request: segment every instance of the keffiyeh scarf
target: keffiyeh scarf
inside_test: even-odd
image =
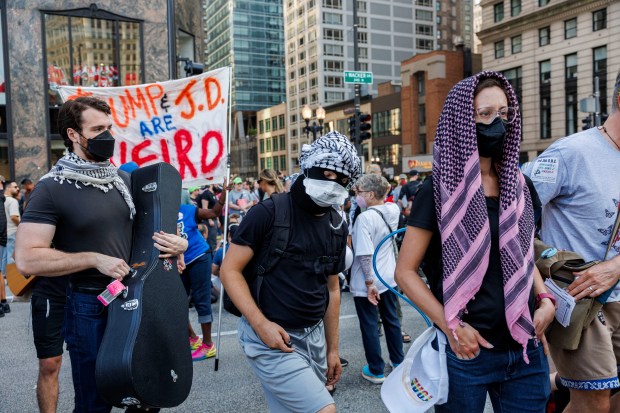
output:
[[[123,180],[118,174],[118,169],[108,162],[90,162],[80,158],[72,152],[68,152],[63,158],[59,159],[49,172],[40,179],[52,178],[61,184],[66,180],[68,184],[74,184],[77,189],[81,189],[80,183],[85,186],[92,186],[101,190],[106,193],[111,189],[115,187],[120,193],[128,206],[130,213],[130,219],[133,219],[136,212],[130,191]]]
[[[361,175],[361,163],[356,150],[347,137],[335,131],[332,131],[319,138],[311,144],[303,144],[299,160],[301,169],[304,171],[314,167],[323,168],[342,173],[351,178],[352,183],[356,181]]]
[[[487,71],[461,81],[448,94],[438,124],[434,146],[433,175],[434,197],[441,236],[443,269],[443,293],[445,317],[449,328],[454,331],[459,324],[468,303],[480,289],[489,261],[491,238],[485,195],[482,185],[476,133],[474,106],[474,92],[478,83],[485,78],[495,78],[507,89],[508,105],[517,108],[518,102],[510,83],[499,73]],[[526,353],[528,340],[533,337],[535,332],[528,305],[533,278],[533,245],[534,223],[533,208],[527,185],[518,167],[521,127],[521,119],[518,113],[516,119],[507,127],[502,159],[497,165],[500,186],[499,243],[504,292],[506,321],[512,337],[523,346],[524,360],[529,363]]]

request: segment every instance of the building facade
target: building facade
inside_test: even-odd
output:
[[[532,160],[558,138],[572,134],[582,129],[582,121],[589,113],[580,112],[579,101],[594,94],[595,77],[599,82],[600,110],[602,115],[609,113],[614,80],[620,68],[620,50],[617,46],[620,35],[620,26],[613,23],[620,19],[620,2],[612,0],[542,0],[536,1],[504,0],[482,0],[482,30],[477,34],[482,43],[482,68],[503,72],[513,85],[519,97],[522,120],[523,140],[521,146],[521,162]]]
[[[288,160],[291,156],[286,133],[286,104],[283,103],[257,112],[258,131],[256,136],[258,149],[258,170],[269,169],[282,171],[285,175],[289,175],[293,172],[287,168],[289,165]]]
[[[474,29],[474,1],[470,0],[461,1],[451,0],[435,0],[437,30],[436,37],[438,50],[457,50],[457,48],[464,48],[474,50],[475,46]],[[416,3],[430,3],[432,0],[416,1]]]
[[[0,65],[4,75],[0,97],[0,174],[19,180],[27,177],[35,180],[41,177],[64,151],[64,146],[56,125],[58,110],[61,103],[57,89],[58,85],[117,86],[169,80],[171,71],[168,65],[168,19],[165,0],[148,0],[130,3],[117,0],[88,1],[80,0],[37,0],[15,1],[0,1],[2,30],[2,61]],[[202,24],[200,16],[193,11],[200,8],[200,0],[177,0],[175,10],[176,34],[176,47],[191,58],[202,55]]]
[[[254,176],[258,173],[256,132],[257,128],[257,111],[279,104],[285,100],[284,41],[282,0],[214,0],[205,2],[204,12],[205,48],[205,62],[208,70],[228,66],[232,67],[232,131],[231,158],[239,160],[242,164],[232,163],[232,169],[235,174]]]
[[[415,56],[401,63],[401,80],[402,84],[401,97],[402,127],[402,157],[408,159],[414,156],[432,154],[434,138],[439,118],[445,98],[452,87],[461,80],[480,70],[480,56],[472,54],[469,50],[455,51],[438,51],[426,54]]]

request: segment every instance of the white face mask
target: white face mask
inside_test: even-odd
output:
[[[305,177],[303,181],[306,194],[318,205],[322,207],[328,207],[334,205],[342,205],[348,196],[348,191],[335,181],[319,180]]]

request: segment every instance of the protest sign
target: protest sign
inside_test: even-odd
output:
[[[112,133],[116,140],[115,154],[111,160],[117,166],[132,161],[141,166],[163,161],[171,164],[179,170],[185,187],[221,180],[226,175],[227,139],[230,69],[226,67],[191,77],[176,80],[131,86],[111,87],[91,87],[61,86],[57,88],[64,102],[80,96],[94,96],[102,99],[110,105],[113,124]]]

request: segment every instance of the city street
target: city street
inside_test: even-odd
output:
[[[268,412],[259,383],[250,370],[240,349],[235,331],[237,318],[224,312],[222,322],[222,335],[220,352],[219,371],[214,372],[214,359],[194,363],[194,376],[191,394],[181,406],[165,411],[178,412]],[[12,312],[0,320],[0,412],[37,412],[35,389],[38,365],[32,339],[29,302],[13,302],[11,306]],[[365,362],[359,327],[351,294],[344,292],[340,323],[340,355],[351,362],[345,369],[334,396],[339,412],[387,412],[380,398],[380,386],[369,383],[361,378],[360,371]],[[70,412],[73,407],[73,391],[69,356],[65,352],[61,374],[58,412]],[[404,327],[414,338],[425,329],[425,323],[415,310],[403,303]],[[193,308],[189,315],[196,331],[200,331]],[[387,350],[383,341],[383,354],[387,362]],[[217,321],[217,305],[213,305],[214,317]],[[112,410],[120,413],[120,408]],[[391,370],[387,366],[386,373]]]

